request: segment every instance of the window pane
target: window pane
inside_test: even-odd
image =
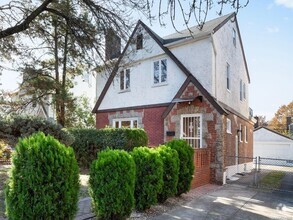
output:
[[[137,120],[134,120],[133,123],[133,128],[137,128]]]
[[[240,80],[240,100],[242,101],[243,100],[242,91],[242,80]]]
[[[227,89],[230,90],[230,66],[231,65],[227,64],[227,69],[226,70],[227,74],[226,72],[227,76]]]
[[[243,83],[243,98],[246,99],[246,92],[245,89],[246,91],[245,84],[246,83]]]
[[[157,62],[154,62],[154,84],[160,83],[159,82],[159,61],[155,61]]]
[[[167,80],[167,61],[168,60],[164,59],[162,60],[161,61],[161,82],[166,82]]]
[[[130,88],[130,71],[128,68],[126,71],[125,82],[126,80],[126,87],[125,85],[126,89]]]
[[[143,48],[143,36],[144,35],[140,34],[138,35],[137,36],[136,49],[138,50]]]
[[[120,90],[124,90],[124,71],[121,71],[120,74]]]
[[[119,121],[116,121],[115,124],[115,128],[119,128]]]
[[[121,127],[125,127],[130,128],[130,121],[121,121]]]

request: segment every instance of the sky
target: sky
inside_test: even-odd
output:
[[[237,17],[249,71],[251,82],[249,86],[249,106],[253,109],[254,115],[259,115],[266,116],[267,121],[271,119],[280,106],[285,105],[293,101],[293,0],[250,0],[249,5],[238,12]],[[3,72],[1,79],[3,85],[0,88],[6,90],[12,90],[17,88],[16,82],[21,80],[18,74],[13,72]],[[166,17],[165,21],[168,24],[164,27],[160,26],[158,21],[150,24],[146,18],[140,17],[146,24],[160,36],[164,36],[176,32]],[[181,20],[175,21],[177,29],[181,30],[184,29]],[[208,20],[218,17],[215,11],[210,11]],[[222,13],[225,15],[233,11],[227,6]],[[194,26],[191,22],[190,26]]]

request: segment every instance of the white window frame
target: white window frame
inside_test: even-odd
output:
[[[231,69],[229,63],[227,63],[226,68],[226,87],[228,91],[231,91]]]
[[[199,139],[200,143],[200,144],[199,148],[203,148],[202,143],[203,139],[202,138],[203,129],[202,124],[202,114],[198,113],[196,114],[182,114],[180,117],[180,139],[186,140],[189,138],[183,137],[183,118],[186,117],[198,117],[200,121],[200,125],[199,127],[200,131],[200,135],[199,138],[193,138],[195,139]],[[192,147],[195,149],[197,148]]]
[[[152,63],[152,82],[153,86],[164,85],[166,85],[168,81],[168,59],[166,58],[160,58],[162,59],[154,60]],[[159,82],[155,83],[154,76],[155,72],[154,70],[154,66],[156,62],[159,62]],[[162,73],[161,68],[162,64],[161,64],[163,60],[166,60],[166,79],[163,83],[162,80]]]
[[[112,127],[115,128],[116,122],[119,122],[118,128],[121,128],[122,126],[122,122],[126,121],[130,121],[130,128],[134,128],[133,125],[134,125],[134,121],[137,121],[137,128],[139,127],[138,122],[138,118],[115,118],[117,119],[113,119],[112,123]]]
[[[226,128],[227,132],[227,133],[232,134],[231,130],[232,132],[232,126],[231,121],[228,117],[227,119],[227,130]]]
[[[247,142],[247,126],[244,126],[244,140],[246,144]]]
[[[240,124],[239,129],[240,130],[239,135],[239,141],[242,142],[243,142],[242,139],[242,124]]]
[[[246,100],[246,85],[243,81],[243,100]]]
[[[240,81],[240,101],[243,101],[243,84],[241,78]]]
[[[130,91],[131,84],[130,69],[123,69],[125,70],[121,70],[119,74],[119,87],[120,91]],[[126,77],[128,72],[129,76],[129,86],[130,87],[126,88],[127,86],[126,81],[127,77]],[[121,88],[121,84],[122,72],[123,74],[123,88]]]
[[[233,43],[236,48],[236,31],[233,27],[232,33]]]

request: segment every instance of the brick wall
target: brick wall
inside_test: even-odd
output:
[[[139,127],[144,128],[148,136],[149,142],[149,146],[157,146],[164,143],[164,134],[162,114],[166,107],[150,107],[146,108],[132,110],[123,111],[113,111],[97,113],[96,116],[96,128],[98,129],[103,128],[108,125],[108,126],[112,126],[112,120],[122,118],[130,118],[134,117],[138,118]]]
[[[198,98],[192,102],[188,102],[176,103],[173,108],[165,119],[164,126],[165,131],[175,131],[175,139],[176,138],[180,138],[180,120],[182,114],[191,114],[200,113],[202,116],[202,147],[209,152],[209,163],[202,166],[197,166],[201,162],[199,158],[194,158],[195,167],[194,178],[192,183],[192,187],[195,187],[206,184],[210,182],[216,183],[222,181],[223,144],[224,143],[223,136],[223,118],[213,106],[209,102],[205,97],[202,97],[202,101]],[[182,94],[180,98],[197,97],[202,95],[192,83],[190,83]],[[170,141],[173,137],[166,137],[166,141]],[[207,158],[203,158],[201,159],[207,160]]]

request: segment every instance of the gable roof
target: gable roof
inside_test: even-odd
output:
[[[128,41],[114,67],[95,105],[91,113],[96,113],[114,78],[118,70],[121,61],[139,26],[141,25],[152,38],[158,45],[172,60],[178,67],[187,77],[186,81],[192,81],[197,88],[210,102],[212,104],[221,112],[224,113],[225,111],[215,100],[211,95],[192,74],[182,63],[164,44],[170,39],[174,39],[173,37],[169,38],[168,37],[162,38],[155,33],[146,25],[140,20],[139,20],[130,37]],[[209,35],[211,30],[216,31],[221,27],[234,16],[236,20],[235,12],[228,15],[220,17],[211,21],[206,23],[208,25],[204,32]],[[188,32],[188,33],[190,37],[190,32]],[[192,40],[193,38],[188,37]],[[186,39],[188,38],[186,34]]]
[[[172,43],[180,40],[187,39],[195,39],[210,35],[211,33],[215,33],[221,27],[229,20],[236,15],[235,14],[234,12],[223,16],[219,17],[209,21],[205,22],[203,28],[199,30],[199,26],[194,26],[188,29],[183,30],[173,34],[168,35],[164,37],[163,38],[164,44]]]
[[[288,139],[292,141],[293,141],[293,138],[290,137],[280,133],[276,131],[263,126],[261,126],[259,127],[253,130],[255,131],[252,132],[255,132],[261,129],[266,129],[266,130],[276,134],[283,137]]]
[[[176,95],[174,96],[173,100],[178,99],[179,99],[189,84],[192,83],[197,87],[202,94],[212,105],[220,114],[223,114],[228,115],[227,111],[225,111],[225,109],[209,94],[207,90],[199,89],[202,86],[198,81],[193,75],[189,75],[181,87],[178,91]],[[172,101],[164,112],[163,111],[162,118],[166,118],[176,103]]]

